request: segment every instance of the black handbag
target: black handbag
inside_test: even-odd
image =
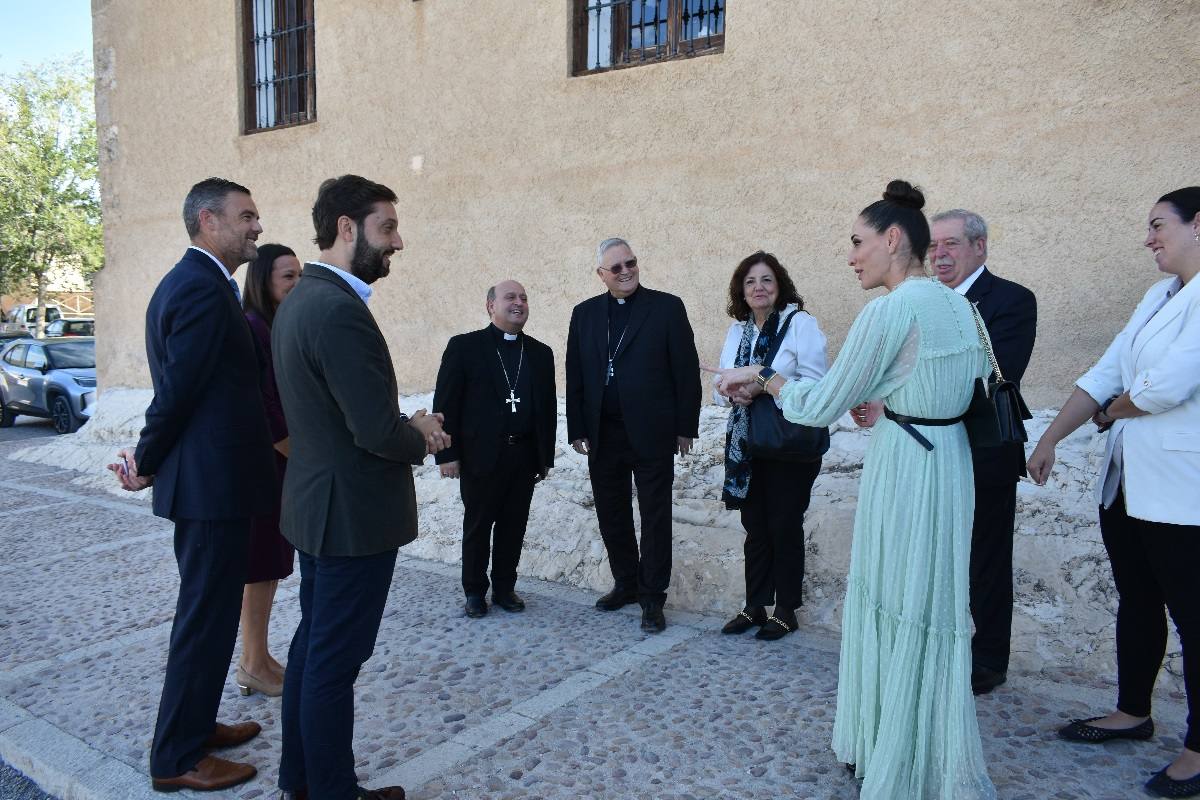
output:
[[[1004,379],[983,322],[976,307],[971,305],[980,339],[992,367],[992,372],[986,384],[982,378],[976,378],[971,402],[963,418],[971,448],[975,449],[999,446],[1012,443],[1023,443],[1029,440],[1022,421],[1032,417],[1014,382]]]
[[[792,462],[810,462],[818,460],[828,451],[830,444],[828,428],[800,425],[787,421],[771,396],[765,392],[753,399],[748,409],[749,415],[748,449],[752,458]],[[763,362],[764,367],[770,365],[778,350],[792,318],[798,312],[793,311],[780,327]]]

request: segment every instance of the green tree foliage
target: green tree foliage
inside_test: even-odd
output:
[[[79,58],[64,62],[50,62],[10,76],[0,76],[0,290],[7,291],[36,286],[39,310],[39,333],[43,323],[47,272],[53,267],[75,267],[87,278],[104,264],[97,171],[97,147],[92,76],[89,65]]]

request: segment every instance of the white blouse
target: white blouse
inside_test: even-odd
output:
[[[793,316],[784,338],[770,366],[785,379],[809,378],[818,379],[824,376],[827,370],[826,338],[814,317],[802,310]],[[735,364],[739,346],[746,325],[755,326],[752,318],[744,322],[736,321],[730,325],[718,364],[722,368],[732,368]],[[780,323],[798,307],[794,304],[788,304],[780,313]],[[720,405],[728,405],[729,401],[714,390],[714,401]],[[752,348],[757,341],[758,333],[756,328],[751,343]]]

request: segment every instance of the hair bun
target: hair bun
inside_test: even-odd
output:
[[[921,191],[906,181],[896,179],[890,181],[883,195],[883,199],[901,206],[918,210],[922,209],[925,203],[925,198]]]

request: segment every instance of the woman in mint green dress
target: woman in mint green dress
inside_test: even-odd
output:
[[[718,371],[723,393],[745,386],[777,396],[787,420],[826,427],[851,408],[862,425],[880,400],[889,414],[876,425],[864,461],[844,608],[833,750],[862,780],[862,800],[976,800],[996,797],[985,767],[970,684],[971,663],[968,570],[974,500],[972,462],[964,425],[952,422],[967,410],[975,379],[989,372],[969,302],[924,273],[923,258],[930,239],[921,193],[904,181],[891,181],[883,198],[862,211],[853,226],[849,262],[864,289],[887,288],[888,294],[873,299],[857,317],[835,363],[823,378],[785,381],[759,365]],[[893,415],[919,418],[941,424],[897,424]]]

